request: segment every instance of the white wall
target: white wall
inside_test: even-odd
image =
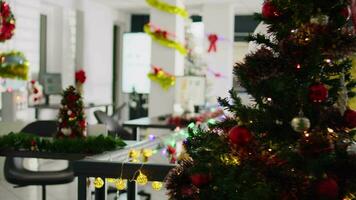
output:
[[[101,1],[86,0],[10,0],[10,4],[16,19],[16,32],[14,37],[5,43],[0,43],[0,51],[3,51],[15,49],[23,52],[30,62],[31,78],[37,78],[39,70],[40,15],[43,14],[47,15],[48,24],[47,33],[47,72],[62,73],[62,87],[74,84],[74,73],[76,69],[81,68],[85,69],[88,78],[84,88],[84,95],[86,102],[105,103],[111,102],[112,98],[112,65],[113,57],[112,53],[113,47],[113,24],[119,24],[122,32],[129,30],[130,16],[124,12],[119,11],[100,2]],[[77,20],[78,12],[82,13],[80,22]],[[82,30],[76,30],[79,26]],[[76,37],[77,32],[79,37]]]

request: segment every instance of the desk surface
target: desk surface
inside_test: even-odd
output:
[[[127,121],[123,123],[123,126],[127,127],[131,127],[136,128],[134,127],[145,128],[155,128],[170,129],[172,130],[176,128],[176,125],[170,124],[168,123],[169,117],[169,115],[165,115],[167,116],[158,117],[154,117],[148,118],[150,117],[141,118]]]
[[[29,108],[44,109],[59,109],[61,105],[59,104],[43,104],[39,105],[35,105],[29,106]],[[89,108],[102,107],[110,106],[114,105],[112,103],[108,103],[98,104],[88,103],[90,104],[86,104],[85,103],[84,108],[89,109]]]
[[[125,141],[126,145],[124,148],[111,151],[100,154],[86,154],[64,153],[58,153],[44,152],[24,151],[20,151],[4,149],[0,150],[0,156],[9,157],[9,156],[13,157],[36,158],[50,159],[65,160],[78,160],[86,158],[93,160],[105,160],[114,159],[119,160],[123,157],[127,157],[128,154],[131,149],[152,148],[158,145],[161,142],[154,140],[155,141],[145,140],[140,142],[134,141]]]

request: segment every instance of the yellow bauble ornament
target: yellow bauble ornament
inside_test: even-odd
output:
[[[98,177],[96,179],[95,177],[94,184],[95,188],[102,188],[104,186],[104,182],[102,178]]]
[[[142,185],[146,185],[148,181],[147,176],[140,171],[139,170],[139,174],[136,179],[137,184]]]
[[[161,189],[163,185],[162,182],[154,181],[152,183],[152,189],[156,191],[162,190]]]
[[[106,179],[108,183],[113,183],[117,180],[116,179],[112,178],[108,178]]]
[[[126,182],[121,178],[116,180],[115,185],[118,190],[122,190],[126,189]]]

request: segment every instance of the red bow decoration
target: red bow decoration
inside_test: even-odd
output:
[[[75,80],[78,84],[79,83],[83,84],[86,80],[86,75],[85,71],[81,69],[81,70],[76,71],[75,76]]]
[[[210,43],[210,45],[208,51],[210,53],[212,51],[216,52],[217,50],[217,46],[218,36],[215,34],[210,34],[208,35],[208,39]]]
[[[352,20],[354,27],[355,33],[356,31],[356,0],[352,0],[351,3],[351,11],[352,17],[351,15],[352,19]]]

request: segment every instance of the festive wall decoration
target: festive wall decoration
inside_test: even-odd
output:
[[[81,95],[77,91],[73,86],[69,86],[63,93],[63,97],[61,101],[61,107],[59,111],[58,120],[59,126],[58,130],[57,137],[68,137],[73,138],[77,137],[81,138],[86,137],[86,125],[87,127],[84,111],[84,106]]]
[[[28,84],[27,90],[28,90],[29,101],[29,105],[38,105],[42,103],[43,103],[44,97],[43,92],[43,88],[41,84],[37,81],[35,80],[31,80]]]
[[[5,78],[16,79],[27,80],[28,77],[29,63],[22,52],[16,51],[11,51],[9,52],[5,52],[0,54],[0,77]]]
[[[9,39],[13,36],[15,29],[15,19],[11,11],[10,7],[5,1],[1,0],[0,3],[1,8],[0,12],[1,18],[0,17],[1,22],[0,31],[0,42],[3,42]]]
[[[181,53],[181,54],[185,55],[187,54],[187,50],[184,45],[176,41],[169,38],[168,37],[170,34],[166,31],[157,28],[150,23],[144,26],[144,30],[147,34],[151,36],[153,40],[154,40],[160,44],[169,48],[171,48],[175,49]]]
[[[151,6],[155,8],[164,12],[165,12],[178,15],[184,18],[188,18],[189,17],[189,13],[188,12],[185,8],[174,6],[164,2],[165,1],[157,0],[146,0],[147,3]]]
[[[217,48],[218,36],[217,34],[209,34],[208,37],[209,42],[210,42],[208,50],[209,53],[213,52],[217,52]]]
[[[153,81],[159,84],[164,90],[168,90],[171,87],[175,85],[175,76],[172,75],[166,72],[162,69],[158,67],[152,67],[153,71],[148,74],[148,78]]]
[[[75,84],[77,89],[79,93],[83,94],[83,85],[85,82],[87,78],[86,75],[85,71],[82,69],[81,69],[75,72]]]

